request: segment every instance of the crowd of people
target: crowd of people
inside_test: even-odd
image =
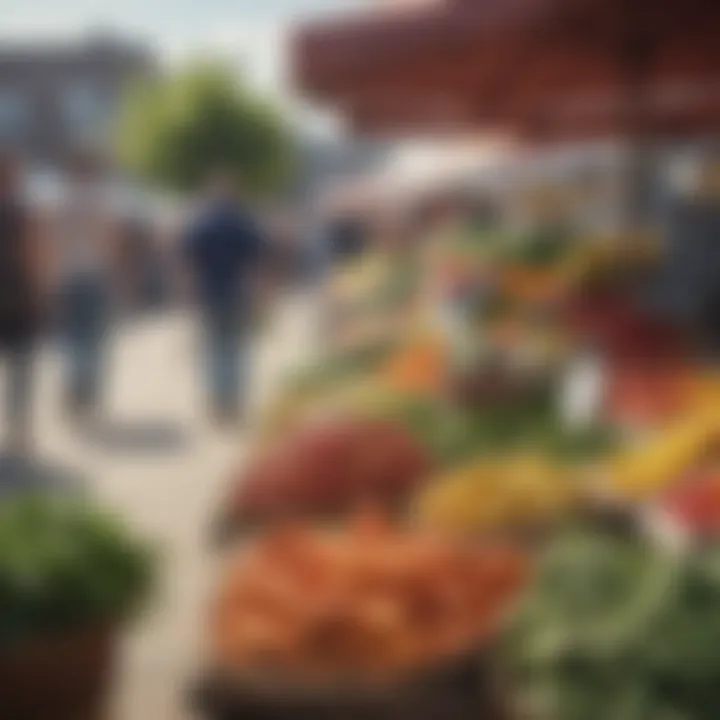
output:
[[[142,226],[120,217],[109,198],[109,170],[100,158],[85,153],[72,156],[64,170],[62,200],[51,212],[42,211],[27,200],[25,170],[20,159],[9,154],[0,155],[0,352],[7,371],[6,425],[8,450],[23,456],[33,450],[33,401],[36,351],[41,341],[57,341],[63,355],[63,407],[68,419],[81,428],[100,419],[107,381],[107,360],[120,307],[131,305],[148,265]],[[209,174],[197,208],[179,223],[168,254],[161,262],[183,279],[182,289],[188,289],[202,344],[201,360],[209,416],[216,422],[233,425],[242,420],[248,367],[248,343],[253,303],[271,275],[271,242],[250,210],[232,173],[217,167]]]

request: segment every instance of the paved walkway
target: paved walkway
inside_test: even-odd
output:
[[[243,436],[217,435],[205,424],[193,366],[194,340],[189,319],[178,316],[144,322],[118,336],[114,348],[109,413],[113,429],[91,442],[74,437],[63,424],[58,413],[59,382],[57,362],[50,356],[42,358],[41,387],[38,396],[39,448],[43,457],[81,471],[104,502],[158,544],[163,554],[163,573],[154,608],[133,632],[126,646],[119,679],[113,720],[185,720],[190,717],[184,693],[202,655],[201,635],[206,602],[215,577],[217,558],[207,544],[208,523],[222,496],[226,472],[243,453]],[[305,298],[288,301],[255,351],[254,402],[261,403],[271,394],[281,373],[311,349],[312,304]]]

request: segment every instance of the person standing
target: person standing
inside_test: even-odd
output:
[[[8,430],[8,447],[13,453],[23,456],[32,450],[32,420],[31,416],[34,364],[34,349],[39,327],[42,289],[43,261],[36,225],[21,198],[22,173],[19,161],[10,155],[0,155],[0,350],[7,365],[6,398],[6,414]]]
[[[96,414],[100,407],[105,381],[105,358],[110,328],[111,289],[117,257],[117,225],[110,201],[110,192],[101,160],[88,152],[74,155],[68,166],[65,179],[66,191],[55,225],[54,262],[57,281],[58,305],[60,313],[60,330],[66,357],[65,401],[68,414],[76,421]]]
[[[230,173],[222,171],[214,174],[209,182],[207,199],[187,230],[183,243],[183,253],[193,284],[199,312],[203,347],[203,361],[207,400],[212,419],[223,426],[239,421],[246,402],[246,376],[249,371],[247,336],[251,323],[251,304],[254,286],[259,280],[259,274],[267,249],[267,244],[251,214],[239,199],[236,186]]]

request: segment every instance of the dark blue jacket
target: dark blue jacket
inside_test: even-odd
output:
[[[184,254],[194,274],[201,301],[207,304],[223,303],[243,294],[242,282],[257,270],[265,254],[265,241],[252,217],[237,204],[230,201],[216,201],[204,209],[191,225],[184,240]]]

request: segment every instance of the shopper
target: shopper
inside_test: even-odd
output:
[[[86,420],[100,409],[105,382],[106,349],[111,329],[109,311],[117,257],[118,225],[111,204],[110,190],[103,164],[99,158],[88,153],[78,153],[71,159],[66,172],[66,192],[55,224],[54,263],[56,273],[62,337],[66,356],[66,409],[73,419]]]
[[[7,367],[8,377],[6,383],[6,411],[9,450],[15,454],[23,456],[32,450],[31,412],[34,366],[34,350],[39,324],[42,291],[42,257],[39,235],[36,231],[37,223],[21,199],[22,171],[20,162],[9,154],[0,155],[0,349]]]
[[[246,385],[249,363],[248,333],[251,324],[253,292],[257,285],[262,262],[266,251],[266,243],[256,223],[240,198],[237,187],[230,173],[222,171],[213,174],[207,186],[207,195],[197,216],[188,228],[183,245],[184,255],[193,283],[199,313],[203,348],[204,373],[209,411],[213,419],[220,424],[231,424],[239,420],[247,400]]]

